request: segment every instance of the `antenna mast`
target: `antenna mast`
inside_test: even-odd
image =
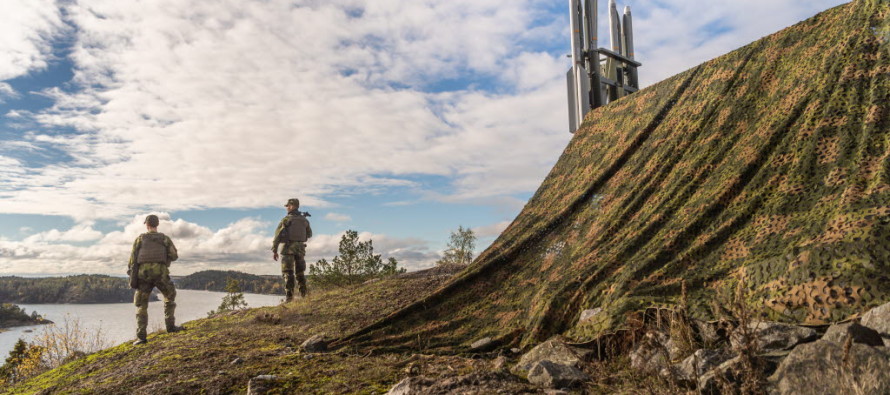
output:
[[[570,132],[574,133],[580,126],[586,114],[590,111],[639,90],[637,68],[642,65],[634,59],[631,7],[625,6],[623,20],[619,16],[615,0],[610,0],[609,5],[610,49],[598,48],[597,27],[598,0],[569,0],[570,10],[571,46],[572,67],[567,73],[567,80]]]

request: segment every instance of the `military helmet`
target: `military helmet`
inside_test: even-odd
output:
[[[292,199],[288,199],[287,204],[286,202],[285,206],[292,205],[296,208],[300,208],[300,204],[299,199],[295,198],[290,198]]]
[[[159,219],[157,215],[151,214],[146,217],[144,223],[150,226],[155,227],[159,226]]]

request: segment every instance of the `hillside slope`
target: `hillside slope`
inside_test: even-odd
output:
[[[372,282],[353,289],[312,293],[308,300],[192,321],[184,333],[150,335],[147,346],[120,345],[80,359],[8,389],[8,393],[244,393],[251,377],[276,375],[275,393],[382,393],[406,376],[442,377],[481,393],[542,391],[490,362],[508,353],[513,362],[519,355],[508,346],[527,346],[559,333],[581,342],[623,326],[629,313],[678,303],[685,283],[692,315],[708,320],[716,294],[742,283],[750,299],[776,320],[815,323],[843,320],[890,299],[890,69],[890,1],[861,0],[833,9],[592,112],[534,196],[506,231],[466,270],[453,279],[431,271]],[[588,365],[586,372],[597,381],[582,389],[588,393],[636,393],[649,388],[653,375],[626,375],[609,365]],[[320,332],[338,340],[332,353],[301,352],[301,342]],[[500,350],[453,355],[484,336],[500,341]],[[575,325],[582,309],[603,307],[598,319]]]
[[[685,282],[692,315],[708,320],[715,294],[742,281],[750,299],[763,306],[773,320],[815,324],[842,320],[890,299],[890,60],[890,6],[885,0],[861,0],[833,9],[592,112],[529,203],[505,231],[462,276],[434,294],[344,338],[344,343],[401,349],[422,337],[435,349],[461,351],[478,338],[493,337],[504,345],[527,345],[561,332],[580,342],[621,326],[628,312],[676,303]],[[576,326],[581,310],[602,307],[600,319]]]

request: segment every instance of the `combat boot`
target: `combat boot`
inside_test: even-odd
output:
[[[168,325],[166,328],[167,333],[171,333],[180,332],[185,330],[185,328],[181,326],[172,325]]]
[[[306,286],[305,285],[301,285],[299,288],[299,292],[302,298],[306,298],[308,294],[308,291]]]
[[[138,339],[131,344],[135,345],[140,345],[145,344],[147,343],[147,339],[143,337],[139,337],[141,338],[136,338]]]

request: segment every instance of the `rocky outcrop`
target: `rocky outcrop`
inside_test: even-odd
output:
[[[698,382],[699,378],[703,376],[708,372],[736,356],[735,352],[725,349],[712,350],[706,349],[700,349],[679,363],[674,365],[674,370],[680,380],[691,383]]]
[[[639,344],[630,354],[630,359],[631,367],[646,373],[653,374],[657,374],[670,367],[670,353],[668,348],[671,341],[670,337],[666,334],[658,331],[653,331],[647,333]]]
[[[747,330],[753,337],[756,349],[765,352],[783,350],[789,349],[800,343],[818,339],[818,334],[814,329],[805,327],[775,322],[752,322],[747,325]],[[732,346],[737,349],[745,347],[744,342],[743,328],[738,328],[730,338]]]
[[[390,389],[387,395],[415,395],[419,394],[432,395],[508,393],[529,393],[535,390],[529,384],[512,375],[504,373],[474,373],[470,374],[436,379],[424,377],[410,377],[402,380]]]
[[[873,394],[890,394],[890,354],[885,347],[873,347],[857,343],[851,343],[848,348],[841,344],[829,341],[821,340],[815,342],[798,346],[784,359],[770,380],[775,385],[774,394],[842,394],[846,393]]]
[[[883,340],[878,332],[871,328],[853,322],[848,323],[831,325],[822,338],[822,340],[838,343],[843,343],[850,339],[850,341],[871,346],[884,346]]]
[[[872,309],[861,317],[861,323],[862,325],[876,330],[882,337],[886,346],[890,346],[890,303],[887,303]]]

